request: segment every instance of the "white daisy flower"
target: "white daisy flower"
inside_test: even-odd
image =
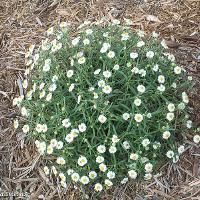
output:
[[[177,66],[174,68],[174,73],[176,74],[180,74],[182,70],[181,67]]]
[[[107,118],[103,115],[99,115],[98,120],[100,122],[103,124],[106,122]]]
[[[102,90],[105,94],[110,94],[112,92],[112,88],[108,85],[105,85]]]
[[[54,29],[55,28],[51,27],[47,30],[47,34],[48,36],[53,34]]]
[[[29,125],[24,125],[22,129],[22,130],[24,133],[28,133],[29,131]]]
[[[69,128],[71,125],[70,119],[68,118],[63,120],[62,119],[62,124],[65,128]]]
[[[56,139],[51,139],[50,144],[52,147],[56,147],[58,143]]]
[[[42,90],[44,88],[45,84],[44,82],[39,85],[39,90]],[[35,86],[33,87],[36,87],[36,83]]]
[[[70,78],[73,76],[74,72],[73,70],[68,70],[67,73],[67,77]]]
[[[134,100],[134,104],[137,106],[140,106],[142,102],[141,99],[137,98]]]
[[[47,101],[49,102],[52,98],[52,93],[49,93],[48,95],[47,93],[46,100]]]
[[[108,171],[107,176],[109,179],[114,179],[115,177],[115,172],[111,171]]]
[[[170,151],[167,151],[166,156],[169,158],[173,158],[175,154],[174,153],[172,150],[168,150]]]
[[[130,143],[128,141],[124,141],[122,144],[123,148],[127,150],[130,149]]]
[[[158,82],[160,83],[164,83],[165,81],[165,77],[163,75],[159,75],[158,78]]]
[[[80,132],[85,132],[87,128],[86,124],[84,123],[82,123],[78,125],[78,128]]]
[[[139,47],[139,48],[145,45],[145,42],[144,41],[140,41],[137,43],[137,47]]]
[[[83,176],[80,178],[80,182],[85,185],[86,185],[90,182],[88,177],[87,176]]]
[[[113,135],[112,137],[112,141],[114,144],[118,142],[119,142],[120,139],[119,139],[117,135]]]
[[[132,73],[137,74],[139,73],[139,69],[136,67],[134,67],[131,71]]]
[[[142,142],[143,147],[147,147],[150,143],[150,140],[148,139],[144,139]]]
[[[125,24],[129,26],[132,25],[133,25],[133,24],[132,20],[124,18]]]
[[[44,127],[40,124],[37,124],[35,128],[38,133],[42,132],[43,128]]]
[[[107,152],[106,151],[106,147],[104,145],[100,145],[97,147],[97,151],[102,154],[103,153]]]
[[[158,64],[154,65],[152,69],[153,69],[153,71],[157,72],[159,70],[159,66],[157,65]]]
[[[179,106],[177,106],[179,110],[184,110],[186,106],[185,103],[181,102],[181,103],[177,105]]]
[[[144,91],[146,90],[144,85],[138,85],[137,88],[138,92],[142,93],[146,92]]]
[[[169,112],[174,112],[175,108],[175,105],[173,103],[169,103],[167,107],[168,107]]]
[[[66,162],[65,161],[63,157],[58,157],[56,163],[57,161],[57,164],[61,165],[65,165]]]
[[[73,173],[71,176],[72,181],[77,182],[79,181],[80,177],[81,176],[77,173]]]
[[[43,124],[42,127],[42,132],[47,132],[48,129],[46,124]]]
[[[137,35],[140,37],[144,37],[145,36],[145,32],[142,30],[137,30]]]
[[[59,141],[56,146],[56,148],[60,150],[61,149],[63,148],[63,142],[61,141]]]
[[[74,172],[74,170],[72,169],[68,169],[67,172],[67,173],[70,177]]]
[[[28,116],[28,112],[26,108],[24,106],[23,108],[22,106],[21,111],[22,116]]]
[[[43,169],[45,174],[48,175],[49,175],[50,170],[49,169],[46,165]]]
[[[127,178],[123,178],[121,182],[121,184],[124,184],[128,182],[128,178],[126,177]]]
[[[147,180],[151,180],[152,178],[152,174],[151,173],[147,173],[144,175],[144,179]]]
[[[114,65],[113,70],[117,71],[118,69],[119,71],[119,65],[117,64],[118,65]]]
[[[98,75],[101,71],[101,69],[98,69],[94,71],[94,75]]]
[[[114,19],[112,21],[113,26],[114,25],[119,25],[120,24],[120,20]]]
[[[17,119],[15,119],[13,123],[14,128],[17,129],[19,125],[19,123]]]
[[[137,178],[137,172],[135,170],[132,170],[128,171],[128,174],[130,178],[135,179]]]
[[[174,113],[170,113],[172,112],[166,114],[168,115],[166,117],[168,121],[172,121],[173,120],[175,116]]]
[[[161,92],[164,92],[165,90],[165,86],[161,84],[161,85],[156,88]]]
[[[151,118],[152,116],[152,114],[151,113],[147,113],[147,118]]]
[[[99,166],[100,171],[105,172],[107,170],[107,166],[103,163],[102,162]]]
[[[105,179],[104,183],[105,181],[105,186],[106,184],[109,188],[110,187],[114,184],[108,179]]]
[[[74,138],[75,137],[71,134],[67,134],[65,138],[65,140],[69,143],[73,142]]]
[[[166,140],[170,138],[171,134],[169,131],[164,131],[163,133],[163,137],[162,135],[163,139],[167,139]]]
[[[96,183],[94,188],[95,190],[95,191],[99,192],[103,190],[103,186],[99,183]]]
[[[52,92],[56,90],[57,86],[55,83],[51,84],[49,87],[49,91]]]
[[[84,57],[80,57],[78,60],[79,65],[80,64],[84,64],[86,60],[86,58]]]
[[[182,145],[178,147],[178,153],[181,154],[183,153],[185,149],[184,145]]]
[[[141,77],[145,77],[146,75],[146,70],[142,69],[141,70],[140,69],[138,73],[141,75]]]
[[[45,90],[44,90],[40,92],[39,97],[40,99],[44,98],[46,93]]]
[[[139,114],[135,114],[134,119],[137,121],[135,122],[139,122],[139,123],[143,121],[143,115]]]
[[[22,84],[23,88],[26,89],[27,89],[28,85],[28,80],[25,79]]]
[[[75,139],[78,135],[79,133],[79,130],[77,129],[73,129],[70,131],[70,135],[71,133]]]
[[[91,35],[93,32],[93,30],[92,29],[88,29],[85,31],[87,35]]]
[[[50,144],[48,147],[47,145],[47,154],[49,154],[49,155],[53,153],[53,148]]]
[[[85,45],[89,45],[90,44],[90,40],[86,38],[86,39],[83,40],[83,44]]]
[[[199,142],[200,144],[200,135],[194,135],[193,139],[194,143],[198,144]]]
[[[103,37],[108,37],[109,35],[108,31],[107,33],[106,31],[104,34],[103,32]]]
[[[113,51],[109,51],[107,55],[109,59],[110,57],[111,59],[115,57],[115,52]]]
[[[182,98],[183,102],[187,104],[188,102],[189,104],[189,99],[187,94],[185,93],[187,92],[183,92],[182,94]]]
[[[131,153],[130,158],[130,159],[136,161],[134,160],[138,160],[139,156],[139,155],[135,153]]]
[[[55,74],[52,78],[52,82],[56,82],[58,80],[58,76],[56,75]]]
[[[148,172],[152,172],[153,170],[153,165],[151,163],[147,163],[146,165],[145,163],[145,171]]]
[[[96,162],[99,163],[103,163],[104,161],[104,157],[102,156],[97,156],[96,158]]]
[[[124,32],[121,34],[122,38],[121,36],[121,41],[125,41],[129,39],[130,35],[129,37],[129,33],[125,32]]]
[[[130,118],[130,114],[128,113],[124,113],[122,116],[124,120],[128,120]]]
[[[98,82],[98,86],[101,88],[105,87],[105,81],[101,80],[99,81]]]
[[[154,57],[154,52],[153,51],[149,51],[146,53],[146,57],[150,59]]]
[[[193,121],[189,120],[186,122],[187,129],[188,127],[189,129],[192,128],[192,122]]]
[[[109,152],[112,154],[116,153],[117,149],[115,146],[111,146],[109,149]]]
[[[111,72],[107,70],[108,71],[104,71],[103,74],[103,76],[106,78],[110,78],[112,74]]]
[[[78,159],[78,164],[79,166],[83,166],[87,164],[87,158],[83,156],[80,156]]]
[[[68,91],[71,92],[74,90],[75,86],[76,85],[72,83],[69,88]]]
[[[72,40],[72,44],[73,46],[77,46],[80,40],[80,37],[77,37]]]
[[[57,171],[55,167],[56,166],[52,166],[52,168],[51,168],[54,175],[57,175],[58,172]]]
[[[97,173],[94,171],[90,171],[89,174],[89,178],[91,179],[95,179],[97,177]]]
[[[138,53],[133,52],[131,53],[130,54],[130,58],[135,59],[138,57]]]

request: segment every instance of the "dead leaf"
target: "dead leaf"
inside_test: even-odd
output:
[[[181,45],[175,41],[169,40],[165,40],[166,45],[170,48],[177,48]]]
[[[147,15],[146,18],[147,21],[154,22],[159,22],[160,23],[161,22],[157,16],[151,15]]]

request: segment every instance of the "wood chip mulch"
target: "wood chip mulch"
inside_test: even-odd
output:
[[[1,0],[0,5],[0,199],[27,199],[27,194],[31,200],[42,199],[48,200],[53,199],[57,200],[62,199],[76,200],[85,198],[88,196],[81,195],[78,190],[70,186],[64,191],[60,187],[55,185],[41,170],[47,159],[41,159],[35,150],[33,143],[26,141],[26,135],[14,132],[12,122],[13,118],[19,114],[17,110],[12,107],[12,100],[16,94],[21,92],[21,84],[25,67],[24,62],[24,55],[26,50],[31,43],[38,44],[45,36],[45,32],[47,28],[64,20],[68,21],[75,27],[86,19],[93,20],[99,19],[105,16],[110,19],[127,17],[134,21],[133,29],[142,29],[149,33],[153,31],[159,32],[161,37],[166,39],[171,51],[176,55],[177,61],[180,65],[184,66],[193,77],[196,83],[195,90],[190,94],[191,102],[191,113],[196,125],[200,126],[200,33],[200,0],[194,0],[98,0],[21,0]],[[200,200],[200,148],[192,142],[192,135],[188,132],[187,149],[180,161],[176,164],[168,163],[161,167],[163,175],[147,183],[129,183],[125,186],[116,188],[103,194],[101,199],[146,200],[162,200],[166,199],[175,200]],[[88,199],[96,199],[92,195]]]

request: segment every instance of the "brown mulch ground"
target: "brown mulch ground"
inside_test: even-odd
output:
[[[19,92],[20,82],[23,78],[24,67],[24,53],[26,48],[32,43],[38,44],[44,36],[44,33],[48,26],[54,25],[63,20],[66,20],[75,26],[86,19],[94,20],[106,16],[110,18],[122,18],[124,16],[133,20],[134,24],[133,28],[141,28],[147,32],[154,31],[160,32],[161,36],[167,40],[172,52],[176,55],[178,62],[185,67],[194,78],[196,82],[195,90],[190,95],[192,99],[191,105],[193,109],[191,111],[197,126],[200,126],[200,91],[199,87],[200,79],[200,0],[127,0],[98,0],[31,0],[0,0],[0,199],[28,199],[22,197],[1,197],[2,192],[18,192],[22,195],[26,192],[31,195],[30,200],[40,199],[65,199],[76,200],[81,198],[77,190],[70,187],[64,192],[58,187],[52,185],[51,181],[42,172],[40,168],[46,160],[40,160],[31,143],[27,143],[23,134],[14,132],[12,128],[12,120],[18,113],[16,109],[12,108],[12,99]],[[188,140],[187,142],[187,150],[178,164],[171,164],[169,163],[162,167],[163,176],[153,180],[149,183],[130,183],[123,187],[117,188],[105,194],[102,199],[113,199],[160,200],[164,199],[185,200],[195,200],[200,199],[200,148]],[[151,22],[147,20],[147,15],[153,15]],[[192,137],[188,132],[188,139]],[[91,195],[90,199],[94,199]]]

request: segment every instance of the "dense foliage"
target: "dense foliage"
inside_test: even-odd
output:
[[[104,28],[100,23],[91,24],[87,21],[79,27],[79,33],[71,39],[68,23],[62,22],[59,29],[50,28],[47,32],[48,38],[43,41],[41,46],[36,50],[33,44],[26,55],[28,68],[26,74],[30,80],[24,80],[23,85],[27,92],[25,97],[21,96],[14,99],[13,104],[19,106],[25,121],[19,124],[15,120],[15,128],[21,129],[27,134],[33,138],[40,154],[53,155],[53,159],[44,169],[45,173],[58,176],[63,187],[66,187],[67,182],[72,181],[77,184],[90,185],[97,191],[111,187],[114,182],[125,184],[128,180],[143,177],[147,180],[151,179],[153,175],[158,173],[156,166],[162,159],[170,159],[174,162],[178,161],[180,154],[185,150],[181,142],[185,135],[186,127],[191,129],[192,123],[187,113],[187,105],[189,101],[187,91],[190,87],[192,78],[188,76],[182,67],[176,65],[174,55],[170,54],[164,41],[160,42],[157,38],[158,34],[154,33],[149,37],[142,31],[133,32],[130,28],[130,21],[126,20],[125,24],[121,26],[119,20],[115,20]]]

